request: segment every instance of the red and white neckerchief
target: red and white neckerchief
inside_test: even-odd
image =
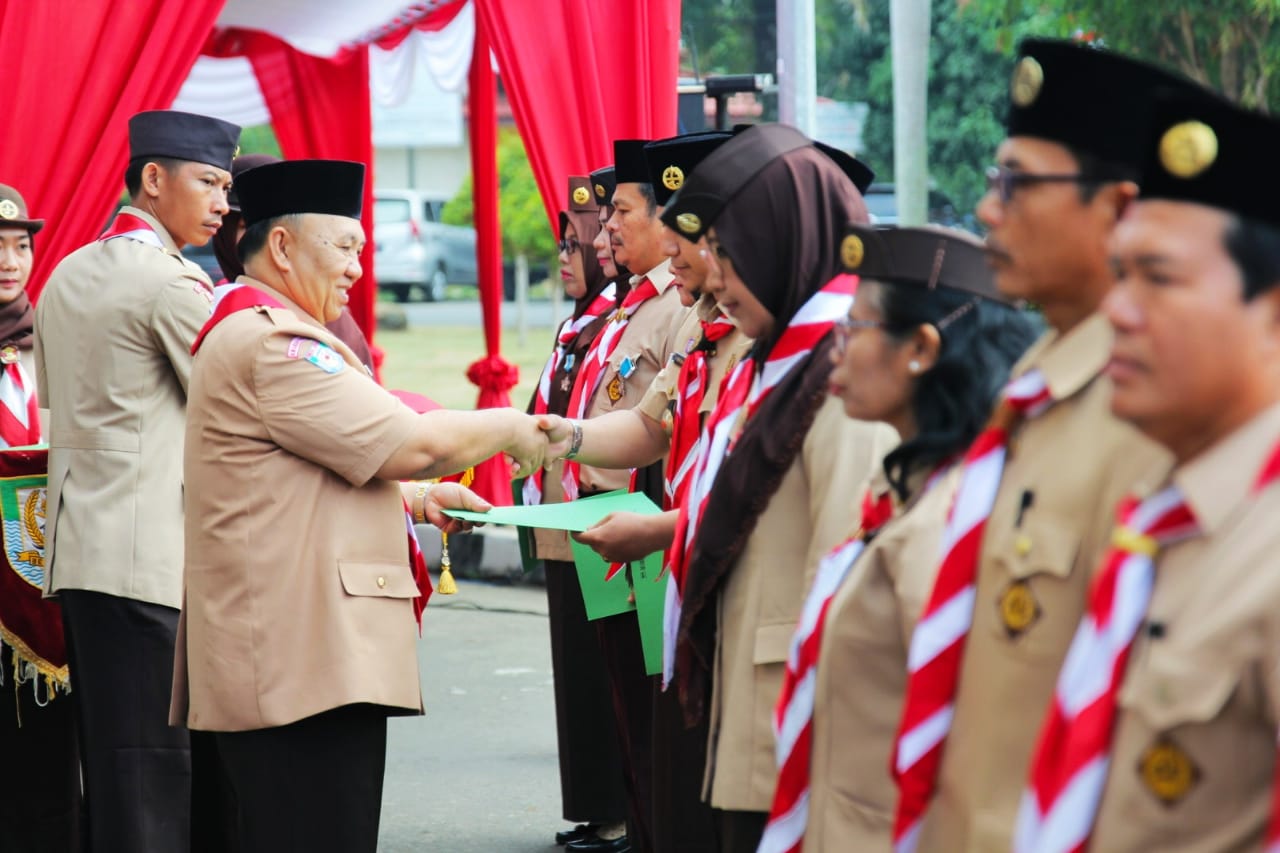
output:
[[[811,296],[793,317],[757,373],[753,355],[745,358],[723,379],[716,407],[707,420],[700,438],[685,502],[680,505],[672,545],[668,552],[667,567],[673,579],[667,585],[664,618],[663,687],[669,685],[673,673],[676,642],[682,610],[681,593],[696,530],[701,521],[712,486],[722,465],[732,452],[736,439],[735,432],[740,422],[745,425],[789,371],[806,360],[814,348],[830,331],[836,321],[847,314],[852,305],[858,279],[853,275],[839,274]]]
[[[117,214],[105,232],[97,239],[100,243],[119,237],[124,237],[162,249],[165,248],[163,241],[150,224],[138,216],[124,212]]]
[[[902,718],[894,746],[891,771],[900,789],[892,837],[896,853],[914,852],[926,810],[933,795],[947,735],[950,729],[965,644],[972,622],[976,577],[984,530],[999,489],[1012,424],[996,422],[979,435],[964,457],[962,475],[942,539],[942,558],[933,589],[922,616],[913,633],[908,654],[908,678]],[[998,413],[1012,415],[1010,420],[1034,418],[1048,409],[1054,401],[1041,371],[1033,369],[1008,383]]]
[[[578,375],[571,393],[567,415],[570,419],[579,420],[583,419],[602,378],[609,359],[616,349],[631,318],[646,301],[659,295],[656,287],[646,276],[628,293],[612,319],[596,337],[584,358],[584,363]],[[576,499],[579,492],[579,464],[569,459],[563,466],[562,480],[567,501]]]
[[[803,845],[808,816],[814,705],[818,662],[827,612],[834,597],[848,573],[865,549],[866,544],[893,516],[893,501],[888,491],[875,498],[870,491],[864,494],[860,529],[855,535],[834,549],[820,562],[814,582],[803,606],[787,657],[783,684],[774,713],[773,723],[779,772],[770,813],[757,853],[799,853]]]
[[[1155,582],[1155,558],[1161,547],[1198,534],[1198,525],[1177,487],[1172,485],[1140,503],[1126,499],[1118,509],[1119,524],[1091,586],[1088,605],[1060,671],[1053,699],[1041,730],[1031,766],[1029,785],[1022,799],[1015,830],[1014,850],[1019,853],[1083,851],[1087,847],[1108,774],[1117,700],[1133,641],[1145,618]],[[1280,774],[1273,783],[1273,808],[1264,850],[1280,850]],[[1254,484],[1255,493],[1277,480],[1280,447],[1276,445]]]
[[[613,309],[616,304],[616,282],[610,282],[579,318],[568,317],[562,324],[557,337],[557,343],[548,358],[537,385],[533,414],[542,415],[548,413],[550,388],[556,372],[563,364],[567,375],[572,363],[565,364],[566,353],[581,331],[593,322]],[[523,501],[526,506],[540,505],[542,501],[542,469],[538,468],[525,481],[523,487]]]
[[[409,565],[419,592],[413,600],[414,615],[418,625],[420,637],[422,628],[422,614],[434,590],[430,578],[427,565],[417,536],[411,509],[406,500],[404,504],[406,522]]]
[[[0,354],[0,358],[3,362],[3,369],[0,373],[0,447],[7,448],[38,444],[41,439],[39,415],[34,383],[23,367],[16,347],[6,346]]]
[[[684,505],[686,499],[691,470],[696,460],[696,453],[702,430],[700,409],[709,386],[709,349],[714,352],[714,344],[733,332],[736,328],[732,321],[721,314],[711,321],[701,321],[702,336],[697,345],[686,355],[678,376],[667,464],[664,480],[664,511]]]

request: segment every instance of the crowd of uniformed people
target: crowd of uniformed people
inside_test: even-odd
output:
[[[546,564],[564,828],[553,840],[570,850],[692,853],[1280,850],[1280,575],[1272,564],[1280,538],[1280,228],[1269,161],[1280,143],[1280,124],[1178,75],[1091,45],[1028,39],[1012,66],[1006,130],[977,211],[987,239],[948,229],[876,227],[863,200],[873,169],[782,124],[615,143],[613,163],[569,181],[559,225],[561,278],[574,310],[561,324],[527,411],[415,411],[371,379],[367,349],[343,306],[360,275],[362,164],[235,158],[238,127],[211,118],[160,110],[130,119],[129,203],[100,238],[59,262],[34,309],[23,292],[40,221],[13,188],[0,186],[0,432],[6,446],[49,443],[43,613],[63,624],[72,693],[42,700],[22,659],[5,662],[4,744],[44,760],[20,795],[0,798],[0,850],[375,851],[389,716],[422,713],[414,618],[429,587],[412,522],[465,530],[443,510],[489,508],[463,485],[433,481],[505,452],[528,504],[577,500],[621,488],[648,493],[661,514],[614,513],[575,537],[620,570],[661,551],[665,577],[662,675],[648,676],[635,612],[589,621],[566,532],[535,530],[532,555]],[[213,239],[230,277],[216,287],[177,250]]]

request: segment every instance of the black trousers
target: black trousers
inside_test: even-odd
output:
[[[11,648],[0,648],[0,755],[7,776],[0,799],[0,851],[7,853],[79,853],[81,846],[82,800],[78,743],[74,714],[75,694],[61,695],[40,706],[34,693],[38,687],[41,701],[46,697],[42,675],[38,685],[30,681],[17,686]]]
[[[709,715],[705,714],[699,724],[691,728],[686,726],[677,688],[673,685],[665,692],[661,689],[660,678],[653,680],[652,759],[653,853],[707,853],[718,849],[715,812],[702,796],[709,731]]]
[[[716,809],[715,812],[719,837],[719,853],[755,853],[762,838],[768,819],[768,812],[734,811]]]
[[[627,812],[622,753],[615,724],[611,687],[596,635],[596,626],[588,622],[577,572],[572,562],[550,561],[545,564],[563,817],[570,822],[610,824],[624,822]]]
[[[387,732],[386,709],[370,705],[351,705],[318,714],[285,726],[242,732],[215,732],[216,751],[230,785],[236,817],[235,843],[229,853],[376,853],[385,765]]]
[[[633,853],[649,853],[653,850],[652,837],[653,794],[652,745],[653,677],[646,675],[636,612],[629,612],[596,620],[600,646],[612,688],[615,720],[622,745],[628,803],[628,833]]]
[[[168,726],[176,630],[179,610],[91,591],[65,590],[60,593],[84,772],[91,850],[97,853],[120,851],[179,853],[188,849],[190,832],[191,774],[189,739],[186,729]]]

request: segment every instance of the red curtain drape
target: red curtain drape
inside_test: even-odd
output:
[[[551,226],[564,203],[567,175],[586,173],[612,161],[612,140],[622,138],[656,138],[673,135],[676,131],[680,0],[645,0],[641,2],[566,0],[532,3],[521,0],[475,0],[478,29],[482,24],[489,34],[516,122],[526,145]]]
[[[225,0],[132,0],[122,3],[76,3],[0,0],[0,80],[6,81],[6,124],[0,152],[0,182],[11,184],[23,194],[34,216],[47,219],[47,227],[38,235],[34,271],[28,291],[36,299],[53,267],[67,254],[98,236],[123,190],[123,174],[127,159],[127,119],[139,110],[167,108],[179,92]]]
[[[225,29],[211,37],[203,52],[212,56],[246,56],[251,62],[269,112],[283,155],[288,159],[317,158],[350,160],[367,164],[363,221],[367,244],[360,258],[364,275],[350,292],[349,310],[371,342],[375,331],[374,306],[377,292],[374,265],[373,214],[373,156],[371,102],[367,45],[345,51],[333,58],[318,57],[300,52],[281,40],[264,33]]]
[[[488,34],[483,22],[477,18],[469,81],[470,152],[473,184],[473,220],[477,235],[477,270],[486,355],[469,366],[468,377],[479,389],[477,409],[510,406],[509,392],[518,381],[518,369],[501,357],[502,254],[498,196],[499,190],[496,155],[497,140],[496,81],[491,65]],[[495,505],[510,505],[511,499],[510,476],[501,456],[478,465],[472,489]]]

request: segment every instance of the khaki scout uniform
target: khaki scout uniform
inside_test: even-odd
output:
[[[722,380],[745,355],[755,342],[736,327],[716,343],[714,352],[708,356],[708,385],[704,392],[699,411],[702,421],[713,411],[718,400]],[[678,394],[678,382],[682,364],[675,361],[673,357],[654,379],[635,410],[653,420],[663,424],[669,437],[671,431],[670,408]],[[688,355],[702,338],[701,322],[710,322],[722,316],[718,305],[712,297],[704,296],[688,312],[669,343],[671,352]]]
[[[1061,338],[1051,330],[1014,366],[1013,377],[1039,367],[1056,402],[1047,412],[1025,423],[1013,434],[994,509],[986,524],[977,575],[975,605],[959,681],[951,733],[946,742],[937,791],[927,813],[918,850],[927,853],[1008,853],[1020,799],[1026,784],[1032,751],[1062,663],[1086,604],[1087,585],[1109,543],[1117,501],[1143,483],[1162,479],[1171,464],[1167,453],[1110,414],[1110,382],[1100,375],[1109,357],[1112,333],[1105,319],[1096,313]]]
[[[673,278],[665,261],[646,275],[659,292],[645,303],[631,317],[606,365],[595,393],[586,410],[587,418],[619,410],[634,409],[667,361],[672,350],[672,331],[679,326],[687,309],[680,303],[678,290],[670,286]],[[631,473],[625,469],[604,469],[580,466],[581,489],[585,492],[599,492],[628,488]],[[572,562],[573,557],[565,531],[534,529],[537,558]],[[565,500],[560,479],[564,461],[558,460],[543,473],[543,503],[556,503]],[[635,364],[635,371],[625,380],[621,379],[620,366],[627,357]],[[642,277],[632,277],[632,287],[638,286]]]
[[[177,645],[171,722],[202,730],[235,731],[281,726],[346,704],[370,703],[412,713],[421,713],[416,630],[411,601],[418,593],[409,565],[400,485],[374,474],[417,428],[418,416],[373,381],[348,347],[282,295],[241,277],[288,307],[244,309],[227,317],[209,333],[195,361],[187,429],[187,551],[185,596]]]
[[[913,631],[934,585],[942,536],[959,479],[959,466],[952,467],[925,494],[919,494],[930,474],[920,471],[908,482],[913,496],[905,506],[895,505],[895,516],[867,546],[833,597],[826,616],[815,686],[809,817],[805,835],[805,851],[887,851],[891,849],[893,813],[898,791],[888,771],[906,687],[908,649]],[[890,489],[882,469],[872,481],[877,493]]]
[[[704,795],[714,808],[733,811],[769,812],[776,783],[777,771],[772,715],[782,685],[784,664],[805,597],[815,576],[818,561],[856,526],[867,479],[896,442],[896,434],[888,426],[849,419],[837,398],[823,401],[796,457],[754,528],[719,597],[717,641]]]
[[[46,594],[63,589],[88,590],[175,608],[181,603],[183,552],[183,434],[193,339],[211,314],[212,284],[200,268],[183,257],[162,224],[141,210],[126,206],[123,211],[146,221],[162,241],[163,249],[124,236],[86,245],[64,259],[53,272],[36,308],[34,347],[39,405],[50,409]]]
[[[1251,487],[1280,435],[1280,406],[1274,406],[1173,474],[1201,528],[1201,535],[1172,545],[1157,556],[1154,589],[1145,624],[1135,639],[1120,692],[1110,767],[1089,849],[1110,852],[1213,853],[1259,849],[1271,814],[1277,731],[1280,726],[1280,574],[1275,563],[1280,550],[1280,491],[1274,484],[1255,497]]]

